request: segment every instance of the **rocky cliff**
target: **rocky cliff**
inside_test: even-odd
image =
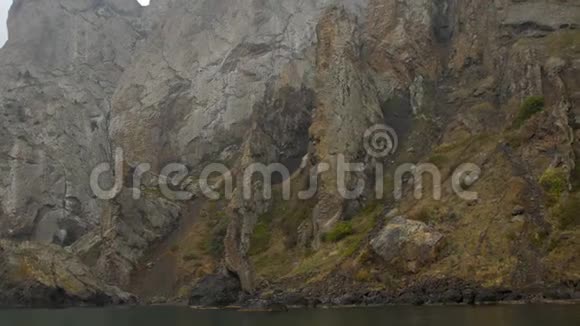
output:
[[[16,0],[10,10],[8,43],[0,51],[0,235],[5,238],[4,255],[25,255],[17,248],[52,243],[49,249],[60,255],[75,256],[92,271],[90,278],[114,299],[113,285],[150,300],[188,299],[193,288],[192,304],[217,302],[306,301],[334,304],[357,303],[464,301],[542,297],[570,299],[578,296],[580,233],[578,223],[577,114],[580,96],[580,5],[577,1],[335,0],[316,1],[224,0],[156,0],[142,8],[133,0]],[[399,138],[391,156],[375,155],[366,147],[364,134],[377,125],[390,125]],[[108,200],[97,197],[91,186],[91,173],[102,162],[109,162],[113,171],[99,180],[106,186],[121,178],[120,193]],[[398,189],[397,168],[407,163],[438,169],[440,177],[425,178],[423,197],[412,196],[420,178],[406,175]],[[231,188],[227,174],[214,173],[209,182],[220,198],[208,199],[208,189],[199,186],[205,168],[212,163],[224,164],[235,181]],[[269,181],[245,174],[255,163],[284,165],[289,171]],[[168,196],[159,183],[168,178],[185,197]],[[361,163],[358,170],[340,179],[341,161]],[[172,163],[183,164],[180,177],[166,175]],[[305,200],[298,192],[315,184],[318,190]],[[467,163],[478,168],[475,174],[455,173]],[[458,188],[478,194],[468,200],[457,195]],[[273,198],[261,193],[267,183],[273,183]],[[120,149],[124,157],[119,170],[114,168]],[[70,288],[50,285],[79,299]],[[344,196],[363,182],[360,193]],[[32,260],[41,251],[25,250]],[[288,197],[282,199],[286,186],[292,186]],[[32,280],[43,279],[31,272]]]

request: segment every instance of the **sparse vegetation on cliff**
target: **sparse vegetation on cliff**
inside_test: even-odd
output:
[[[340,241],[349,236],[353,234],[353,230],[352,223],[348,221],[342,221],[344,222],[339,222],[333,229],[323,235],[323,240],[329,242],[336,242]]]
[[[568,190],[567,173],[563,169],[559,168],[549,168],[544,172],[539,181],[539,182],[545,191],[548,197],[548,201],[552,204],[555,204],[563,193]]]
[[[249,254],[254,255],[261,253],[267,250],[270,244],[271,239],[272,235],[269,223],[264,221],[260,221],[255,227],[251,239],[251,246]]]
[[[545,101],[544,97],[540,96],[533,96],[525,99],[520,107],[517,118],[514,122],[514,126],[517,128],[521,127],[525,122],[533,116],[543,111],[545,106]]]
[[[555,213],[558,223],[558,229],[564,230],[575,227],[580,225],[580,197],[578,194],[574,194],[564,200],[556,210]]]

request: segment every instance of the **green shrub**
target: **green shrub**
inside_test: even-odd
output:
[[[533,96],[525,99],[523,103],[520,108],[519,113],[514,123],[515,127],[519,128],[523,125],[525,121],[526,121],[534,115],[543,111],[545,106],[545,101],[544,97],[540,96]]]
[[[198,258],[196,254],[192,253],[184,255],[183,254],[182,260],[186,262],[192,261],[197,259]]]
[[[569,198],[565,200],[557,211],[556,216],[558,220],[558,225],[559,229],[564,230],[574,226],[580,225],[580,198],[574,196]]]
[[[513,148],[518,148],[525,144],[527,140],[527,139],[522,133],[517,130],[513,130],[508,132],[505,134],[505,141]]]
[[[517,232],[514,230],[510,230],[507,234],[507,238],[510,242],[514,242],[518,240],[518,232]]]
[[[541,248],[545,245],[546,241],[548,238],[548,233],[543,231],[533,231],[528,234],[528,239],[531,245],[535,247],[536,248]]]
[[[540,179],[540,183],[543,188],[546,192],[548,196],[548,200],[553,204],[558,201],[562,193],[568,190],[568,186],[567,175],[563,169],[559,168],[548,168],[544,173]]]
[[[391,290],[396,289],[398,285],[397,283],[398,283],[395,277],[390,273],[389,272],[385,272],[380,278],[386,289],[390,289]]]
[[[353,234],[354,232],[351,222],[340,222],[330,231],[323,236],[323,240],[327,242],[337,242]]]
[[[343,257],[349,257],[353,255],[360,247],[363,240],[364,239],[362,235],[356,235],[358,236],[354,236],[350,237],[344,241],[342,248],[340,250],[340,256]]]
[[[561,57],[566,54],[569,55],[573,55],[580,52],[580,32],[577,30],[561,30],[558,32],[552,34],[545,38],[544,42],[548,49],[549,53],[553,56],[557,56]]]
[[[572,191],[576,192],[576,191],[580,190],[580,162],[578,162],[575,166],[575,167],[571,172],[570,180],[572,188]]]
[[[433,212],[430,208],[427,207],[423,207],[414,217],[415,220],[425,223],[427,223],[431,220]]]
[[[256,255],[261,253],[265,251],[269,248],[272,236],[269,223],[265,222],[260,222],[255,227],[251,238],[250,247],[250,255]]]
[[[222,258],[224,251],[224,242],[227,232],[227,223],[221,223],[214,227],[211,231],[207,233],[206,238],[203,244],[205,251],[213,257],[216,258]]]
[[[307,202],[302,202],[297,204],[291,205],[285,209],[282,213],[277,213],[281,218],[281,222],[280,220],[282,230],[286,238],[285,243],[286,248],[293,248],[297,245],[298,237],[298,229],[301,224],[305,221],[309,219],[312,213],[313,205],[314,207],[313,201],[309,201]]]
[[[447,220],[454,218],[454,214],[438,204],[431,204],[423,207],[415,214],[410,218],[427,224],[438,222],[444,222]]]
[[[549,240],[547,251],[550,252],[554,251],[560,244],[561,238],[559,233],[555,233],[557,234],[552,235]]]
[[[373,278],[371,274],[368,270],[364,269],[360,269],[355,275],[355,280],[362,283],[366,283],[372,281],[372,277]]]
[[[443,166],[449,162],[449,158],[447,155],[443,154],[433,154],[428,160],[428,162],[433,164],[439,167]]]

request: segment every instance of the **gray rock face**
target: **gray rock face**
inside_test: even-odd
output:
[[[70,0],[46,1],[16,0],[11,8],[9,23],[10,40],[0,51],[0,158],[0,235],[49,242],[56,236],[61,243],[69,244],[99,224],[103,204],[94,198],[89,185],[89,176],[93,167],[102,162],[112,160],[108,133],[110,116],[110,99],[125,66],[130,62],[138,40],[143,36],[137,26],[141,9],[133,0],[101,1],[74,1]]]
[[[381,232],[370,242],[371,246],[375,253],[381,257],[390,265],[401,268],[405,270],[413,271],[432,262],[437,258],[438,252],[443,243],[443,235],[430,228],[424,223],[417,221],[409,220],[401,216],[395,218],[385,226]]]
[[[182,161],[193,167],[218,158],[224,151],[233,146],[240,148],[256,111],[268,98],[269,94],[284,86],[296,89],[313,87],[312,62],[307,51],[316,41],[316,26],[322,10],[335,1],[322,2],[316,1],[259,1],[253,0],[233,1],[223,0],[205,1],[174,1],[166,10],[162,26],[153,32],[122,79],[113,98],[113,114],[111,133],[114,142],[123,147],[130,162],[149,162],[155,167],[174,160]]]

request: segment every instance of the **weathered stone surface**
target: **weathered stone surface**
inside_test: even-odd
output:
[[[0,249],[0,305],[8,306],[47,306],[45,307],[76,305],[92,305],[125,304],[135,303],[135,298],[131,295],[104,283],[87,267],[72,254],[57,246],[53,245],[36,244],[29,242],[17,243],[1,240]]]
[[[389,264],[396,265],[410,271],[416,270],[436,260],[440,248],[443,243],[443,235],[435,231],[422,222],[409,220],[401,216],[395,218],[385,226],[385,227],[370,243],[374,251]]]
[[[126,287],[130,282],[131,274],[139,263],[141,259],[153,243],[157,243],[169,234],[176,228],[180,213],[180,206],[164,198],[156,193],[150,194],[146,192],[140,200],[132,199],[133,191],[129,189],[124,189],[115,200],[108,203],[108,209],[102,212],[101,226],[85,235],[72,246],[73,251],[88,264],[95,267],[98,274],[102,279],[119,286]]]
[[[108,137],[110,110],[110,99],[125,66],[130,62],[138,40],[143,36],[137,26],[141,8],[133,0],[81,1],[71,0],[43,1],[17,0],[12,6],[8,23],[10,39],[0,51],[0,129],[0,235],[28,239],[51,243],[56,236],[65,245],[70,244],[99,223],[103,203],[95,199],[89,184],[90,171],[99,163],[111,160],[111,144]]]

